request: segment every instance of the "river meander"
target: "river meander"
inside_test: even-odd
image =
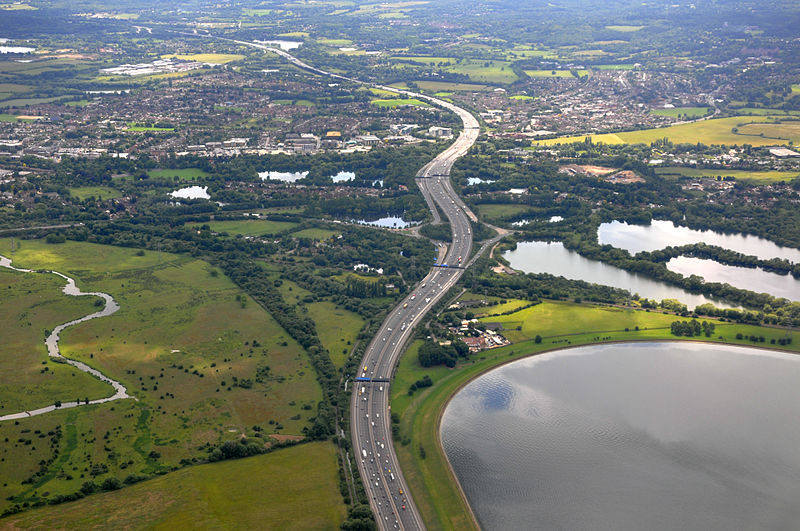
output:
[[[796,406],[800,400],[800,357],[768,350],[696,343],[656,342],[586,346],[554,352],[520,360],[493,370],[469,383],[452,398],[444,413],[440,429],[443,446],[479,522],[483,529],[670,530],[797,529],[800,517],[800,415]]]

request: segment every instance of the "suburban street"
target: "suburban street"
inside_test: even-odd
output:
[[[391,436],[391,419],[389,406],[391,381],[396,366],[416,326],[427,312],[456,284],[470,258],[472,239],[471,221],[478,221],[476,217],[466,206],[453,189],[449,178],[450,170],[457,159],[465,154],[474,143],[481,131],[477,119],[467,111],[448,102],[422,94],[387,86],[370,84],[315,68],[280,49],[244,41],[234,41],[278,54],[296,66],[315,73],[367,85],[426,101],[458,114],[464,127],[454,142],[417,173],[417,182],[430,208],[432,200],[442,210],[451,225],[452,241],[442,262],[433,266],[430,272],[386,318],[368,347],[357,372],[358,380],[354,382],[351,406],[351,427],[354,455],[378,525],[380,529],[424,529],[424,524],[398,464]],[[439,213],[432,207],[434,222],[440,221]]]

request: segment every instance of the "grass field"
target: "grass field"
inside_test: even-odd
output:
[[[48,97],[46,98],[22,98],[6,100],[0,103],[0,108],[11,108],[20,107],[31,106],[39,104],[51,103],[57,101],[63,97]]]
[[[612,134],[588,135],[595,142],[602,142],[610,144],[633,143],[650,143],[660,139],[667,138],[675,143],[734,144],[750,144],[754,146],[763,146],[788,143],[789,136],[797,138],[799,126],[792,124],[766,124],[750,125],[750,122],[765,122],[770,118],[763,116],[732,117],[706,120],[662,128],[658,128]],[[586,135],[534,141],[534,144],[543,145],[565,144],[584,141]],[[787,140],[778,140],[765,138],[769,135],[780,135],[787,135]],[[738,128],[739,134],[732,133],[734,128]],[[763,132],[765,137],[759,136]]]
[[[748,115],[777,116],[775,117],[792,116],[800,116],[800,111],[792,110],[775,109],[752,107],[742,107],[734,109],[737,114]]]
[[[572,78],[573,76],[569,70],[525,70],[526,74],[531,77],[553,77],[568,78]]]
[[[198,168],[183,168],[181,169],[156,169],[148,170],[148,175],[152,178],[171,178],[178,177],[179,180],[195,180],[199,178],[203,178],[209,176],[209,174],[203,170]]]
[[[492,90],[492,88],[485,85],[479,84],[442,82],[434,81],[416,81],[417,85],[423,90],[436,91],[463,92],[480,92]]]
[[[292,233],[292,236],[299,238],[307,238],[317,240],[325,240],[340,234],[339,232],[332,230],[317,228],[308,228]]]
[[[44,340],[47,331],[62,323],[90,314],[98,310],[94,303],[98,298],[90,296],[82,297],[72,297],[61,293],[66,281],[54,275],[16,272],[3,268],[0,272],[0,288],[2,296],[0,307],[0,323],[3,323],[2,344],[0,348],[0,415],[8,414],[51,405],[55,400],[72,401],[77,397],[102,398],[113,394],[113,389],[107,384],[66,364],[49,362]]]
[[[230,220],[228,221],[214,221],[203,223],[196,223],[195,226],[208,225],[212,231],[222,233],[227,233],[231,235],[257,236],[270,235],[274,235],[297,226],[297,223],[289,222],[262,220]]]
[[[690,119],[705,116],[709,111],[709,107],[675,107],[677,108],[658,109],[654,109],[650,111],[652,115],[666,116],[675,118],[684,117]]]
[[[127,131],[136,132],[171,132],[175,130],[174,128],[170,127],[160,127],[139,125],[131,123],[126,128]]]
[[[203,53],[197,53],[195,54],[181,54],[163,55],[162,58],[174,58],[189,61],[194,61],[213,64],[225,64],[243,59],[246,56],[238,54]]]
[[[592,68],[599,70],[630,70],[634,68],[634,64],[606,64],[604,65],[593,65]]]
[[[650,312],[616,309],[605,309],[592,306],[548,301],[503,318],[510,324],[519,323],[522,342],[476,354],[455,369],[448,369],[443,366],[424,368],[418,364],[416,353],[419,343],[413,343],[401,360],[392,388],[391,410],[400,416],[400,439],[408,442],[396,446],[401,466],[428,529],[474,529],[467,506],[460,494],[438,440],[438,424],[440,415],[450,397],[469,380],[503,363],[556,348],[598,343],[598,336],[608,341],[678,339],[669,333],[669,323],[678,318]],[[734,344],[751,345],[749,341],[734,340],[736,333],[763,335],[768,339],[786,337],[786,330],[718,323],[713,342],[722,342],[720,335]],[[430,376],[435,385],[409,396],[407,392],[411,384],[426,375]],[[800,333],[792,330],[792,351],[800,350]],[[539,333],[546,338],[539,344],[523,338]],[[420,458],[419,447],[425,448],[426,458]],[[491,318],[486,321],[497,322],[499,318]],[[643,330],[634,331],[636,325]]]
[[[778,139],[780,144],[786,141],[791,141],[795,144],[800,143],[800,121],[786,122],[774,124],[748,124],[738,128],[739,135],[744,135],[748,138],[762,137],[766,140],[773,139]],[[773,141],[769,143],[777,143]]]
[[[269,454],[249,458],[190,467],[122,490],[95,495],[76,502],[32,510],[3,520],[3,527],[51,529],[76,528],[91,529],[112,526],[121,529],[338,529],[346,514],[346,508],[339,493],[335,446],[329,442],[315,442],[278,450]]]
[[[390,99],[379,99],[371,100],[370,103],[379,107],[388,108],[393,108],[410,105],[424,107],[430,107],[430,105],[416,98],[394,98]]]
[[[136,250],[78,242],[49,245],[40,240],[22,240],[14,256],[20,267],[56,269],[75,278],[81,289],[110,293],[122,307],[115,315],[74,326],[62,333],[61,348],[65,356],[83,361],[125,384],[136,399],[51,413],[0,427],[12,443],[0,443],[6,459],[0,463],[0,475],[8,480],[0,490],[0,509],[8,505],[7,496],[17,496],[20,501],[31,499],[35,492],[72,493],[87,479],[69,470],[83,470],[89,462],[106,467],[93,477],[98,483],[110,476],[122,479],[129,474],[153,474],[198,455],[198,448],[251,433],[256,424],[265,433],[301,435],[322,395],[306,353],[263,309],[208,263],[185,256],[146,251],[140,256]],[[65,436],[56,447],[61,449],[58,460],[43,479],[27,486],[19,483],[39,469],[38,463],[51,457],[49,444],[16,445],[24,430],[50,432],[59,424]],[[0,254],[9,254],[10,239],[0,239]],[[0,358],[11,354],[3,343]]]
[[[656,173],[660,175],[668,175],[692,177],[706,177],[715,178],[719,176],[725,177],[732,176],[741,181],[750,182],[756,184],[767,184],[775,182],[789,181],[794,179],[800,177],[800,172],[782,171],[754,171],[723,169],[702,169],[678,167],[664,167],[655,169]]]
[[[477,205],[478,210],[481,217],[491,220],[499,220],[528,211],[529,207],[525,205],[513,204],[500,204],[489,203]]]
[[[338,368],[342,367],[347,360],[355,342],[356,337],[364,325],[364,321],[359,315],[339,307],[331,302],[323,301],[307,304],[308,314],[315,322],[318,335],[322,344],[329,352],[334,365]]]
[[[526,308],[509,315],[486,317],[480,321],[502,323],[507,338],[514,343],[532,339],[537,335],[544,337],[568,335],[578,330],[584,333],[592,333],[624,330],[624,328],[669,328],[671,322],[675,320],[675,316],[651,312],[633,311],[610,307],[579,306],[571,303],[550,302]],[[515,330],[518,326],[522,330]]]
[[[635,32],[639,31],[646,26],[621,25],[610,25],[605,28],[612,31],[625,32]]]
[[[427,56],[395,56],[390,59],[398,67],[409,66],[403,61],[411,61],[435,67],[445,71],[467,75],[472,80],[480,82],[501,83],[510,83],[516,81],[517,77],[511,67],[511,63],[507,61],[464,59],[459,62],[456,58]]]
[[[86,186],[84,187],[73,187],[69,188],[71,197],[75,198],[82,201],[89,197],[93,197],[99,200],[105,200],[119,197],[123,194],[120,191],[110,187],[102,186]]]

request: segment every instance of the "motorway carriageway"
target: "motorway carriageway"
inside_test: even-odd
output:
[[[351,428],[354,452],[361,477],[370,498],[370,503],[380,529],[424,530],[424,524],[399,468],[391,437],[391,420],[389,407],[390,383],[397,363],[416,325],[446,292],[457,283],[464,270],[459,267],[433,267],[428,274],[403,301],[389,313],[367,349],[356,377],[387,379],[375,382],[355,381],[351,406]],[[454,162],[466,153],[476,140],[480,131],[478,122],[469,112],[451,103],[425,95],[392,87],[367,83],[312,67],[280,49],[244,41],[232,41],[278,54],[296,66],[314,73],[361,84],[424,100],[453,112],[463,121],[463,130],[453,143],[418,172],[416,181],[430,206],[432,200],[441,208],[450,223],[452,231],[452,242],[441,262],[450,266],[466,265],[472,249],[471,221],[477,221],[476,216],[467,208],[451,186],[449,174]],[[432,211],[435,222],[440,218],[434,207]]]

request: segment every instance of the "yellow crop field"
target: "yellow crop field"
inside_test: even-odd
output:
[[[657,128],[611,134],[582,135],[534,141],[534,145],[550,145],[582,142],[588,136],[595,142],[601,142],[610,144],[631,143],[650,143],[660,139],[667,138],[674,143],[735,144],[749,144],[755,146],[786,144],[789,140],[800,141],[800,122],[787,122],[778,124],[768,123],[773,118],[765,116],[739,116],[707,120],[661,128]]]

